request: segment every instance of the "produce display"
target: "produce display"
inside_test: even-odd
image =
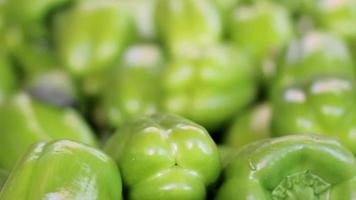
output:
[[[205,200],[356,200],[356,89],[356,0],[89,0],[0,0],[0,200]]]

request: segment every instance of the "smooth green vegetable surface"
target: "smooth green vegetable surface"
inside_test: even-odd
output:
[[[295,39],[290,42],[288,49],[281,65],[278,70],[277,77],[273,81],[271,87],[271,97],[274,98],[274,95],[280,95],[280,93],[288,87],[305,82],[309,82],[321,77],[329,76],[352,79],[355,79],[356,71],[349,49],[344,41],[340,38],[330,33],[317,31],[313,31],[304,35],[299,39]]]
[[[191,52],[196,48],[202,48],[217,44],[222,38],[222,27],[221,18],[219,14],[219,10],[215,7],[213,1],[199,0],[182,0],[178,1],[174,0],[158,0],[156,10],[156,24],[158,31],[158,33],[169,52],[172,56],[177,57],[190,55]]]
[[[294,85],[285,90],[273,104],[272,133],[275,136],[280,136],[288,134],[316,134],[333,136],[338,139],[356,154],[356,140],[354,136],[356,128],[356,88],[355,81],[346,79],[334,78],[330,77],[328,78],[321,78],[305,84]]]
[[[350,200],[356,198],[355,188],[356,174],[356,161],[352,153],[335,139],[324,137],[305,135],[297,135],[259,141],[246,146],[237,153],[227,167],[224,174],[225,180],[218,193],[216,200],[238,200],[242,199],[265,200],[338,200]]]
[[[163,90],[162,99],[162,110],[168,112],[177,113],[202,125],[209,129],[213,129],[240,111],[255,99],[256,91],[256,83],[254,75],[254,70],[248,57],[240,50],[230,45],[221,45],[198,50],[195,55],[190,58],[175,59],[168,63],[163,74],[162,83]]]
[[[79,3],[64,12],[60,13],[55,17],[54,34],[56,44],[58,48],[59,57],[66,68],[72,73],[77,76],[86,76],[93,73],[97,73],[109,67],[113,64],[127,43],[131,34],[132,22],[125,11],[120,9],[117,3],[110,1],[81,1]]]
[[[152,116],[140,118],[128,124],[116,133],[108,142],[104,150],[115,159],[120,168],[125,186],[128,190],[128,199],[144,200],[187,199],[205,199],[206,195],[206,187],[213,183],[219,175],[220,171],[220,163],[218,151],[216,145],[204,128],[190,121],[175,115],[165,114],[157,114]]]
[[[26,199],[30,200],[47,199],[62,199],[111,200],[122,200],[122,185],[119,171],[113,160],[105,154],[98,150],[82,144],[66,140],[44,143],[40,143],[34,146],[22,159],[16,166],[11,173],[0,194],[0,200]]]
[[[271,133],[270,126],[272,114],[272,110],[271,106],[267,103],[262,104],[245,111],[243,115],[238,116],[232,124],[230,128],[227,132],[224,138],[224,144],[232,147],[239,148],[247,144],[258,140],[265,139],[271,137]]]
[[[162,70],[163,56],[160,48],[153,45],[148,44],[144,45],[131,46],[125,53],[123,60],[113,71],[109,77],[110,79],[107,84],[103,93],[101,106],[102,123],[110,124],[113,127],[120,127],[126,122],[141,116],[144,115],[152,114],[158,110],[159,98],[161,93],[160,88],[160,75]]]
[[[0,105],[0,131],[1,135],[0,146],[0,166],[9,170],[14,166],[16,162],[26,151],[32,144],[42,141],[50,141],[56,139],[69,139],[85,143],[91,145],[96,146],[95,138],[92,131],[77,112],[71,109],[62,109],[37,102],[33,100],[28,96],[22,93],[21,93],[7,100],[7,101]]]

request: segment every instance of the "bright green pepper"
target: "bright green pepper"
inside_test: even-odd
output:
[[[280,51],[287,43],[293,35],[293,29],[290,15],[285,8],[277,4],[270,2],[259,1],[249,5],[245,5],[239,6],[234,10],[230,24],[231,34],[232,41],[239,47],[250,53],[250,54],[258,64],[266,57],[270,54]]]
[[[54,38],[59,57],[66,68],[73,74],[80,77],[86,76],[90,74],[94,74],[104,70],[114,63],[128,41],[132,27],[131,21],[127,14],[118,6],[117,2],[107,1],[81,1],[64,12],[58,13],[54,21]]]
[[[249,110],[244,114],[236,118],[224,138],[224,144],[238,148],[242,147],[242,146],[255,141],[268,138],[271,136],[270,125],[272,110],[270,105],[266,103],[254,107]]]
[[[157,111],[158,98],[160,94],[159,85],[158,81],[160,77],[161,68],[163,60],[163,54],[157,46],[146,44],[132,46],[128,49],[125,54],[122,62],[111,76],[111,79],[108,83],[102,98],[102,114],[104,116],[102,121],[108,121],[112,127],[119,127],[125,123],[139,116],[144,115],[152,114]]]
[[[324,77],[305,84],[299,84],[291,86],[284,91],[273,103],[272,132],[275,136],[279,136],[287,134],[302,134],[306,133],[326,135],[336,137],[348,147],[356,154],[356,140],[355,136],[356,124],[356,88],[355,81],[351,80],[332,77]]]
[[[5,55],[0,52],[0,102],[9,95],[14,92],[14,91],[16,87],[16,79],[15,74],[13,70],[13,65],[12,67],[8,59]]]
[[[353,0],[319,0],[316,6],[315,10],[318,20],[322,27],[343,37],[346,39],[356,42],[356,2]]]
[[[356,198],[355,186],[356,182],[356,161],[352,153],[346,148],[333,138],[304,135],[297,135],[259,141],[246,146],[237,153],[226,168],[224,175],[225,180],[218,193],[216,200],[243,200],[247,199],[256,200],[339,200],[351,200]]]
[[[77,112],[71,109],[62,109],[37,102],[32,100],[26,94],[19,94],[0,105],[0,131],[1,135],[0,156],[0,167],[7,169],[11,169],[15,163],[25,152],[31,145],[40,141],[48,141],[56,139],[69,139],[82,142],[91,145],[95,146],[96,142],[92,132],[88,126]]]
[[[209,129],[214,129],[219,126],[246,106],[253,101],[256,91],[256,82],[253,73],[254,69],[250,64],[249,60],[243,52],[231,46],[225,45],[222,45],[198,50],[194,56],[187,58],[174,59],[167,64],[162,80],[163,94],[162,110],[169,112],[176,113],[195,121]]]
[[[351,79],[355,78],[356,72],[352,58],[346,44],[338,37],[327,33],[319,32],[309,32],[300,39],[293,40],[289,46],[285,57],[278,71],[276,79],[272,84],[272,97],[280,94],[285,88],[298,83],[311,81],[322,76],[333,76]]]
[[[124,183],[128,190],[128,199],[137,200],[191,200],[205,199],[206,195],[206,186],[210,185],[218,178],[220,171],[220,163],[218,151],[214,142],[204,128],[186,119],[170,114],[158,114],[148,117],[144,117],[130,123],[125,126],[108,141],[105,151],[115,159],[119,166],[121,171]]]
[[[40,143],[31,149],[16,166],[4,186],[0,194],[0,199],[4,200],[25,199],[29,200],[50,199],[61,199],[72,200],[76,199],[95,200],[122,200],[122,185],[119,171],[115,163],[110,157],[98,150],[82,144],[66,140],[61,140],[48,143]]]
[[[192,49],[197,48],[204,48],[204,47],[217,44],[222,39],[222,26],[218,10],[210,0],[158,0],[156,11],[156,20],[158,32],[163,42],[168,49],[170,54],[177,57],[188,55],[190,54]]]

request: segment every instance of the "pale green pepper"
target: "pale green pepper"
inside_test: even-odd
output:
[[[76,111],[69,108],[63,109],[33,101],[28,95],[21,93],[11,98],[8,99],[0,105],[0,133],[1,137],[0,144],[0,167],[7,169],[11,169],[19,158],[23,155],[30,146],[40,141],[50,141],[56,139],[69,139],[85,143],[91,145],[96,146],[96,141],[90,128]]]
[[[48,199],[77,200],[81,199],[90,200],[122,200],[122,185],[119,171],[115,163],[109,156],[98,150],[82,144],[66,140],[59,141],[44,143],[40,143],[33,147],[22,159],[16,166],[11,173],[0,194],[0,199],[3,200],[25,199],[30,200]]]
[[[213,2],[209,0],[158,0],[156,11],[155,10],[158,33],[163,43],[168,49],[169,52],[172,56],[177,57],[189,55],[194,48],[203,48],[207,46],[214,45],[221,41],[222,37],[222,27],[221,18],[219,14],[219,10],[215,7]]]
[[[336,140],[332,138],[306,135],[297,135],[259,141],[248,145],[242,148],[231,160],[225,170],[224,177],[225,179],[217,195],[216,200],[320,200],[353,200],[356,196],[355,188],[356,180],[356,160],[350,151]]]
[[[109,80],[102,95],[101,111],[103,116],[101,121],[108,124],[112,127],[119,127],[126,122],[143,115],[154,114],[158,109],[158,105],[160,93],[160,87],[159,82],[163,61],[163,54],[157,46],[148,44],[142,44],[130,47],[125,53],[121,62],[114,71],[108,77]]]
[[[64,11],[57,14],[54,18],[54,38],[56,46],[56,50],[61,61],[66,68],[74,75],[80,77],[91,75],[103,71],[112,65],[120,55],[128,41],[131,35],[132,22],[125,11],[120,8],[118,2],[108,1],[81,1]]]
[[[233,116],[239,112],[255,99],[257,84],[254,75],[254,69],[245,53],[230,45],[219,45],[197,50],[191,57],[170,60],[163,73],[162,83],[163,91],[162,110],[167,112],[176,113],[193,120],[211,130],[216,128]]]
[[[158,114],[148,117],[143,117],[133,121],[118,131],[108,142],[104,150],[115,159],[120,168],[124,183],[128,191],[127,199],[136,200],[203,200],[207,195],[206,187],[214,183],[218,177],[220,172],[220,162],[217,147],[207,131],[202,127],[190,121],[175,115],[165,114]]]
[[[251,109],[247,110],[244,114],[240,115],[235,119],[224,138],[224,144],[230,146],[237,148],[240,148],[245,145],[253,142],[258,140],[265,139],[271,137],[270,125],[271,121],[272,113],[272,109],[270,105],[266,103],[254,107]]]
[[[248,52],[258,65],[266,58],[266,57],[279,51],[286,45],[293,35],[293,28],[290,13],[283,7],[275,3],[267,1],[258,1],[248,5],[237,6],[232,15],[230,25],[230,33],[233,43],[244,50]]]
[[[304,35],[299,39],[292,40],[290,44],[281,65],[278,69],[277,77],[275,79],[272,83],[272,87],[271,94],[273,99],[276,95],[278,96],[286,88],[292,85],[298,84],[302,82],[309,82],[317,78],[325,76],[332,76],[350,79],[354,79],[356,74],[356,69],[353,62],[352,57],[348,48],[344,41],[340,38],[334,35],[329,33],[313,31]]]
[[[332,136],[338,139],[354,153],[356,154],[356,140],[355,136],[356,124],[356,87],[355,80],[346,79],[334,77],[322,77],[309,82],[292,85],[285,89],[273,102],[272,131],[273,136],[279,136],[293,134],[315,134]]]

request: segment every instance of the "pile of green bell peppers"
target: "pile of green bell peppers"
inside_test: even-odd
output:
[[[114,0],[0,0],[0,200],[119,200],[123,199],[146,200],[353,200],[356,196],[356,0],[348,0]]]

